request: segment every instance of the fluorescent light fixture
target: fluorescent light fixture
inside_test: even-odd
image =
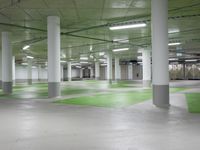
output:
[[[29,56],[25,56],[29,59],[33,59],[35,57]]]
[[[179,45],[182,43],[177,42],[175,43],[169,43],[168,46],[172,46]]]
[[[140,23],[142,24],[131,24],[127,25],[129,24],[125,25],[113,26],[109,27],[110,30],[117,30],[124,29],[135,28],[146,27],[146,24],[144,23]]]
[[[28,65],[28,63],[21,63],[21,65]]]
[[[80,60],[88,60],[88,57],[80,57]]]
[[[62,58],[66,58],[66,54],[62,54]]]
[[[90,51],[92,51],[92,44],[90,47]]]
[[[114,49],[111,51],[115,52],[122,51],[126,51],[130,49],[128,48],[120,48],[118,49]]]
[[[182,56],[182,53],[178,53],[176,54],[178,57]]]
[[[72,65],[77,66],[75,65],[80,65],[80,63],[73,63]]]
[[[90,57],[92,59],[95,57],[91,54]]]
[[[88,64],[88,62],[79,62],[82,64]]]
[[[107,64],[105,63],[103,64],[100,65],[102,66],[107,66]]]
[[[198,60],[196,59],[192,59],[188,60],[184,60],[187,62],[196,62]]]
[[[115,39],[112,41],[116,42],[123,43],[128,43],[130,41],[127,39]]]
[[[23,50],[25,50],[29,48],[31,46],[27,45],[23,47]]]
[[[59,61],[62,63],[66,63],[66,61],[62,60]]]
[[[99,56],[101,56],[105,55],[105,52],[99,52]]]
[[[76,68],[81,68],[81,66],[76,66]]]
[[[137,56],[137,59],[141,60],[142,58],[142,56]]]
[[[177,58],[169,58],[169,61],[177,61],[179,59]]]
[[[106,59],[99,59],[99,61],[106,62]]]
[[[38,68],[36,66],[32,66],[33,69]]]
[[[170,34],[173,33],[177,33],[181,31],[178,29],[171,29],[167,32]]]

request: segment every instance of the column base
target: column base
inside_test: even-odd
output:
[[[13,80],[13,85],[16,85],[16,80]]]
[[[100,80],[100,77],[95,77],[95,80]]]
[[[169,85],[153,85],[153,104],[158,107],[167,108],[170,106],[169,101]]]
[[[3,86],[2,80],[0,80],[0,89],[2,89],[2,84]]]
[[[143,87],[151,87],[151,80],[143,80]]]
[[[32,85],[32,79],[28,79],[27,82],[28,80],[28,85]]]
[[[107,79],[108,83],[111,84],[112,84],[112,79]]]
[[[61,92],[60,87],[60,82],[48,82],[48,96],[49,98],[53,98],[57,97],[61,95],[61,94],[60,90]]]
[[[68,78],[68,81],[72,81],[72,79],[70,78]]]
[[[11,94],[12,92],[12,84],[14,83],[10,82],[2,82],[2,87],[4,95],[5,94]]]

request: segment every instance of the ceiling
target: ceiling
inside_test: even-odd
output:
[[[55,15],[60,16],[61,22],[61,57],[66,60],[73,59],[74,61],[79,60],[81,54],[94,56],[90,60],[91,62],[100,57],[98,52],[111,50],[114,48],[130,47],[130,50],[125,52],[120,52],[113,54],[120,56],[121,60],[125,60],[127,61],[137,59],[138,54],[137,51],[141,48],[146,48],[150,49],[151,45],[151,22],[150,18],[151,8],[151,0],[0,0],[0,31],[12,31],[12,38],[13,52],[16,57],[17,62],[21,63],[24,59],[26,55],[34,56],[35,63],[45,63],[47,58],[47,31],[47,16]],[[169,19],[168,21],[169,31],[179,31],[174,33],[169,33],[169,42],[181,42],[181,46],[169,46],[170,53],[170,57],[177,57],[176,54],[181,53],[180,59],[195,58],[199,58],[200,54],[200,4],[199,0],[169,0]],[[142,22],[140,21],[147,23],[147,27],[134,29],[121,30],[113,31],[109,30],[109,25],[114,23],[133,22]],[[128,42],[113,42],[114,39],[129,40]],[[30,45],[30,49],[25,51],[21,48],[26,45]]]

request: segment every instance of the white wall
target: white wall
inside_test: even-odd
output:
[[[80,76],[80,69],[76,69],[72,68],[71,72],[72,70],[72,78],[79,78]],[[65,80],[68,76],[67,70],[66,67],[63,71],[64,75],[63,74]]]
[[[16,80],[22,79],[20,80],[26,80],[27,78],[27,70],[28,72],[27,66],[16,65],[15,76],[16,74]],[[32,71],[32,78],[33,80],[37,80],[38,78],[38,68],[33,68]],[[47,79],[47,69],[45,68],[41,68],[41,79]]]

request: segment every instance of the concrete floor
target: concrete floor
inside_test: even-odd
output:
[[[197,150],[200,146],[200,114],[188,114],[184,95],[183,92],[177,93],[171,95],[171,106],[169,110],[157,108],[152,105],[151,101],[149,101],[124,108],[108,108],[83,106],[65,105],[56,104],[46,100],[0,100],[0,150],[187,150],[192,149]],[[183,86],[186,84],[193,88],[195,92],[200,92],[200,87],[197,86],[197,82],[187,81],[181,82],[172,82],[173,86]]]

